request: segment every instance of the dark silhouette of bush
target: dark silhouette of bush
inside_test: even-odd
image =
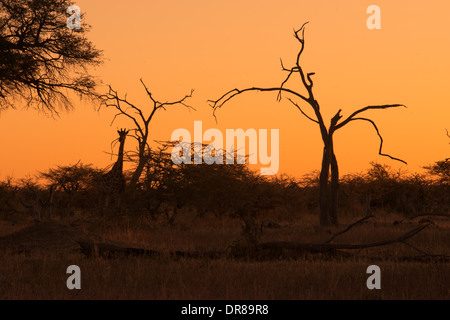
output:
[[[136,188],[127,190],[125,197],[125,209],[122,213],[129,216],[163,218],[172,225],[180,214],[193,213],[196,218],[200,219],[207,215],[240,219],[243,225],[243,233],[250,246],[259,240],[263,218],[275,219],[286,217],[293,217],[306,213],[319,214],[318,190],[319,186],[318,172],[312,172],[298,179],[286,175],[274,176],[262,176],[245,164],[174,164],[168,146],[165,145],[146,154],[146,160],[143,174]],[[450,185],[439,179],[435,179],[429,174],[413,174],[403,171],[396,171],[387,165],[372,162],[370,167],[366,172],[351,174],[342,177],[340,188],[340,210],[362,216],[369,212],[397,213],[409,218],[425,214],[448,214],[450,207]],[[96,215],[96,180],[104,171],[82,163],[73,165],[56,167],[40,173],[37,177],[23,179],[15,183],[11,179],[0,183],[0,212],[7,213],[24,212],[24,207],[30,209],[33,203],[40,203],[51,206],[56,216],[66,216],[77,211]],[[54,194],[52,202],[48,203],[52,191]]]
[[[389,212],[398,213],[410,217],[428,213],[446,212],[450,207],[449,191],[447,186],[439,181],[433,180],[430,176],[423,174],[412,174],[402,171],[395,171],[389,166],[372,162],[370,167],[366,173],[348,175],[343,177],[341,186],[342,200],[341,205],[345,208],[359,208],[363,214],[362,202],[367,198],[371,210],[383,210]]]
[[[54,206],[56,211],[58,211],[60,216],[73,214],[73,210],[91,210],[95,207],[96,199],[96,189],[95,191],[96,182],[104,172],[102,169],[95,168],[90,164],[85,164],[79,162],[73,165],[59,166],[39,173],[38,177],[45,182],[46,187],[55,186]]]
[[[17,212],[17,202],[18,186],[13,184],[13,178],[8,178],[4,181],[0,181],[0,215],[9,215]]]
[[[438,183],[443,184],[449,185],[450,183],[450,158],[448,158],[448,159],[440,161],[435,162],[434,164],[423,167],[428,171],[428,174],[436,178]]]

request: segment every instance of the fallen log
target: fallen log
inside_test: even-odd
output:
[[[266,258],[284,256],[292,256],[286,253],[287,250],[296,254],[308,254],[321,253],[333,256],[337,254],[346,254],[346,250],[357,250],[388,245],[396,243],[403,243],[415,249],[423,254],[422,260],[425,256],[430,259],[436,258],[448,260],[450,257],[446,256],[428,254],[418,249],[406,242],[409,239],[428,227],[431,224],[425,224],[407,232],[400,236],[395,238],[363,244],[333,244],[328,241],[324,243],[274,242],[267,242],[258,244],[253,248],[244,248],[240,246],[232,246],[228,253],[233,257],[238,258]],[[87,256],[100,256],[110,258],[136,256],[144,256],[151,257],[164,256],[172,258],[207,258],[212,259],[226,256],[226,252],[217,251],[199,252],[187,252],[181,251],[165,252],[140,248],[124,247],[108,243],[84,241],[77,241],[81,248],[81,252]]]
[[[87,256],[97,255],[105,257],[130,256],[154,256],[160,253],[156,251],[139,248],[121,247],[116,245],[105,243],[100,242],[80,241],[76,241],[81,247],[80,251]]]
[[[277,250],[281,252],[281,250],[290,250],[300,252],[323,253],[334,253],[339,250],[356,250],[374,247],[383,246],[395,243],[399,243],[404,242],[429,226],[429,224],[425,224],[410,231],[397,238],[369,243],[363,244],[335,244],[327,242],[325,243],[309,243],[287,242],[271,242],[261,243],[257,245],[256,249],[263,250]]]
[[[163,256],[167,255],[172,258],[216,258],[223,254],[223,252],[217,252],[213,251],[209,252],[187,252],[181,251],[165,252],[140,248],[124,247],[112,244],[100,242],[76,241],[80,246],[80,251],[88,257],[93,256],[98,256],[110,258],[122,257],[137,256],[145,256],[150,257]]]

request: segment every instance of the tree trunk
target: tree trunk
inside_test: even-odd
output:
[[[145,145],[140,145],[139,147],[138,164],[135,170],[132,175],[129,186],[130,186],[131,191],[135,189],[139,181],[139,179],[144,169],[146,161],[145,152]]]
[[[326,226],[331,223],[329,213],[329,203],[328,180],[329,174],[330,160],[328,147],[329,146],[325,145],[323,153],[322,166],[320,176],[319,186],[320,190],[320,226]]]
[[[321,172],[320,175],[320,226],[337,225],[338,221],[338,197],[339,177],[338,164],[334,152],[332,134],[329,134],[324,141],[325,146],[324,147]],[[331,167],[331,182],[329,181],[330,171]]]
[[[145,162],[143,158],[139,157],[139,161],[137,166],[134,172],[130,181],[130,187],[131,189],[135,189],[141,175],[143,171],[145,164]]]
[[[337,225],[338,223],[338,201],[339,179],[339,175],[338,166],[335,154],[334,155],[334,150],[332,150],[331,165],[331,191],[330,189],[331,197],[330,210],[329,214],[331,223],[333,225]]]

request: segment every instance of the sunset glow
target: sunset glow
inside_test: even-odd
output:
[[[448,157],[449,147],[445,129],[450,129],[450,107],[448,100],[450,77],[450,32],[447,24],[450,2],[440,0],[420,1],[376,1],[381,10],[381,30],[369,30],[366,25],[368,7],[373,2],[356,0],[334,1],[269,1],[263,0],[193,1],[130,1],[78,0],[77,4],[85,15],[82,22],[93,26],[88,38],[105,54],[106,62],[96,70],[92,70],[103,83],[97,90],[105,93],[109,84],[122,95],[146,111],[151,110],[151,104],[139,80],[143,79],[156,98],[162,101],[177,100],[195,89],[189,103],[196,111],[177,106],[158,111],[150,126],[151,140],[170,140],[173,131],[181,127],[193,132],[194,121],[202,121],[204,131],[210,128],[227,129],[280,129],[279,172],[299,176],[320,168],[323,146],[317,125],[308,120],[288,100],[276,101],[276,93],[246,93],[233,99],[217,112],[217,124],[207,100],[217,99],[232,88],[263,87],[278,87],[286,77],[280,66],[280,57],[285,66],[294,66],[299,44],[293,36],[293,30],[309,20],[305,33],[305,49],[301,61],[305,72],[315,72],[313,89],[327,124],[340,108],[345,118],[357,109],[370,105],[399,103],[408,107],[372,111],[365,114],[376,122],[384,139],[383,151],[406,161],[408,166],[378,155],[379,139],[374,129],[368,123],[354,122],[336,133],[335,148],[341,174],[364,171],[373,160],[413,172],[422,171],[420,167]],[[118,127],[133,128],[131,121],[120,117],[110,126],[115,113],[74,97],[75,110],[55,118],[17,106],[16,110],[5,110],[0,115],[0,179],[9,176],[21,178],[58,165],[74,164],[79,160],[103,168],[115,161],[109,154]],[[289,89],[304,91],[297,74],[288,84]],[[134,140],[128,139],[125,150],[135,150]],[[311,107],[304,105],[306,114],[312,114]]]

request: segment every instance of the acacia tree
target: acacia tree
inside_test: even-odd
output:
[[[96,84],[96,79],[87,73],[87,67],[97,65],[102,62],[102,54],[85,36],[89,29],[88,25],[83,22],[81,29],[70,30],[67,25],[67,18],[66,11],[72,3],[68,0],[0,0],[0,110],[13,107],[18,98],[24,99],[28,106],[33,106],[42,111],[56,114],[58,108],[69,109],[73,107],[67,95],[70,91],[83,96],[93,97]]]
[[[100,106],[116,108],[118,112],[115,115],[111,123],[111,126],[118,116],[124,116],[132,121],[135,127],[130,130],[130,136],[136,140],[138,144],[136,155],[137,157],[137,165],[132,175],[130,182],[130,189],[134,189],[137,184],[145,166],[148,161],[150,151],[150,147],[148,143],[149,133],[149,125],[158,110],[166,110],[166,107],[177,105],[181,105],[189,109],[196,110],[191,106],[186,104],[185,100],[192,97],[193,89],[189,95],[185,95],[182,99],[171,102],[161,102],[155,99],[141,78],[140,81],[144,88],[152,104],[152,108],[148,115],[146,115],[142,108],[137,107],[136,105],[127,100],[127,95],[120,97],[117,91],[110,86],[107,93],[99,96],[102,102]]]
[[[217,100],[209,100],[215,117],[216,111],[233,98],[243,93],[256,91],[265,92],[278,92],[277,101],[281,101],[283,93],[290,95],[294,100],[288,97],[287,99],[309,120],[318,125],[324,146],[320,176],[320,225],[336,225],[338,222],[338,199],[339,173],[337,160],[335,155],[333,141],[334,133],[352,121],[364,121],[370,123],[374,128],[380,139],[379,154],[401,162],[406,163],[405,161],[391,156],[382,152],[383,139],[374,121],[368,118],[358,116],[362,113],[369,110],[385,109],[405,106],[401,104],[394,104],[369,106],[356,110],[349,116],[342,120],[341,109],[331,118],[330,125],[327,127],[323,119],[319,104],[314,95],[313,90],[314,81],[311,79],[315,72],[305,73],[300,64],[300,59],[305,47],[304,35],[306,23],[299,29],[294,31],[294,37],[300,44],[300,48],[297,55],[295,66],[291,68],[285,68],[281,59],[281,66],[283,71],[288,73],[285,79],[280,86],[267,88],[258,87],[254,87],[243,89],[233,89],[227,92]],[[300,80],[300,84],[306,89],[307,95],[302,94],[298,92],[285,87],[286,83],[291,79],[294,74],[298,74]],[[300,99],[301,102],[310,106],[315,115],[309,115],[303,110],[301,105],[294,99]]]
[[[439,178],[440,183],[446,184],[450,185],[450,158],[446,158],[445,160],[438,161],[431,165],[426,166],[422,167],[427,170],[428,170],[429,174],[436,176]],[[450,138],[450,134],[448,130],[446,128],[447,137]]]

